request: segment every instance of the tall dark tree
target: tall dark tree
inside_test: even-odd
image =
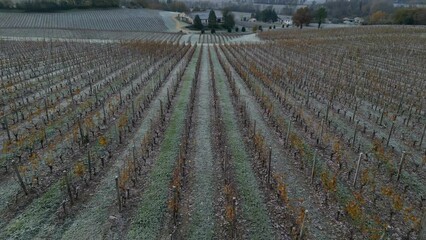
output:
[[[292,18],[294,24],[302,29],[303,25],[303,24],[308,25],[309,24],[311,20],[311,16],[309,8],[305,7],[303,8],[299,8],[295,13]]]
[[[320,7],[316,12],[316,18],[318,22],[318,29],[319,29],[324,20],[327,16],[327,12],[325,8],[324,7]]]
[[[201,30],[203,29],[203,25],[201,20],[199,16],[200,15],[196,15],[194,19],[194,25],[193,23],[194,28],[199,29],[197,30]]]
[[[234,28],[235,24],[235,17],[234,15],[229,9],[225,8],[222,13],[223,14],[223,18],[224,22],[223,25],[226,29],[230,29]]]
[[[258,21],[269,22],[275,22],[278,20],[278,16],[276,12],[273,8],[269,7],[261,11],[256,11],[253,15],[252,13],[252,17],[254,16]]]
[[[118,7],[119,5],[119,0],[92,0],[92,6],[94,7],[103,8]]]
[[[265,9],[261,12],[262,20],[262,21],[267,22],[276,22],[278,20],[278,16],[276,12],[273,8],[270,7]]]
[[[208,21],[208,27],[211,28],[216,28],[217,26],[217,18],[214,10],[211,10],[209,14]]]

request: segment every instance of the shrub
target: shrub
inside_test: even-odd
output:
[[[426,24],[426,9],[422,9],[419,8],[415,9],[398,9],[395,13],[393,19],[394,17],[394,23],[398,24],[415,25],[422,25]]]

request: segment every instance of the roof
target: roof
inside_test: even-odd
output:
[[[192,12],[188,15],[193,19],[194,19],[196,15],[200,15],[199,16],[201,20],[207,20],[209,16],[210,10],[209,11],[199,12]],[[216,17],[218,18],[222,18],[223,16],[221,11],[219,11],[215,10]]]

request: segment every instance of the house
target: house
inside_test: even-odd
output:
[[[350,25],[361,24],[364,22],[364,19],[359,17],[354,17],[356,18],[343,18],[343,23],[346,24]]]
[[[363,24],[364,20],[363,18],[359,17],[355,17],[354,19],[354,23],[357,24]]]
[[[208,19],[210,11],[206,11],[202,12],[191,12],[189,15],[189,16],[192,20],[192,21],[194,20],[196,15],[198,15],[200,18],[203,25],[208,25]],[[223,18],[222,12],[220,11],[215,11],[215,14],[217,19],[217,23],[221,23]]]
[[[178,19],[179,20],[183,22],[185,22],[189,24],[193,24],[193,19],[188,15],[184,13],[179,13],[177,17]]]

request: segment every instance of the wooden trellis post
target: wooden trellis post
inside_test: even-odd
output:
[[[357,186],[356,185],[356,183],[359,171],[361,161],[363,153],[361,152],[359,155],[357,166],[355,174],[354,182],[353,183],[353,187]]]

